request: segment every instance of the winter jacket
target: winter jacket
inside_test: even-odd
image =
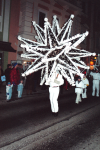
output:
[[[14,68],[11,70],[10,76],[10,80],[11,84],[18,85],[20,81],[20,74],[18,69]]]
[[[9,81],[10,83],[10,78],[11,68],[7,68],[5,71],[6,80],[6,84],[8,84]]]

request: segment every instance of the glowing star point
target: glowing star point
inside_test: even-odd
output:
[[[55,15],[53,18],[52,25],[48,22],[48,18],[45,18],[44,21],[44,29],[39,26],[35,21],[33,21],[33,25],[37,34],[37,36],[35,36],[37,41],[34,41],[18,36],[18,39],[24,43],[25,44],[21,44],[21,47],[26,49],[26,54],[25,52],[20,56],[29,59],[35,60],[22,75],[25,76],[29,75],[31,73],[41,70],[41,80],[40,85],[42,85],[51,79],[53,73],[58,70],[67,81],[73,86],[75,85],[74,76],[77,75],[83,78],[83,74],[80,68],[87,69],[89,69],[89,65],[88,67],[81,59],[83,57],[87,57],[95,54],[93,53],[91,53],[85,50],[82,50],[77,48],[80,43],[85,39],[89,32],[87,30],[86,32],[82,34],[78,34],[71,37],[71,29],[73,21],[74,15],[71,15],[71,16],[67,22],[66,22],[62,28],[59,27],[57,16]]]
[[[35,25],[37,23],[34,21],[32,21],[33,25]]]
[[[74,17],[73,13],[71,16],[72,20]]]
[[[48,18],[44,18],[44,21],[47,22],[48,20]]]

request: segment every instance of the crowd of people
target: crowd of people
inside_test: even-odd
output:
[[[86,76],[85,74],[82,80],[79,76],[78,79],[76,82],[75,94],[76,93],[77,94],[76,101],[74,101],[78,104],[80,102],[82,102],[81,96],[84,100],[84,98],[87,98],[87,88],[89,85],[89,80]],[[92,79],[92,94],[90,95],[95,96],[98,98],[99,97],[99,93],[100,79],[100,73],[98,69],[97,69],[90,71],[90,73],[88,75],[89,78]]]
[[[13,63],[13,68],[11,64],[7,64],[7,68],[4,73],[0,65],[0,89],[2,85],[1,76],[5,75],[6,79],[6,98],[7,102],[14,101],[14,100],[22,98],[23,90],[24,87],[26,90],[26,94],[32,94],[32,92],[36,92],[36,88],[40,78],[40,72],[36,72],[29,74],[26,78],[22,77],[22,73],[24,72],[22,64]],[[59,92],[63,93],[63,91],[64,87],[67,91],[68,89],[68,84],[70,88],[71,87],[68,83],[62,76],[59,72],[60,71],[53,72],[51,80],[47,81],[45,86],[49,85],[49,95],[51,106],[51,110],[53,115],[57,116],[59,109],[58,100]],[[87,88],[89,85],[89,80],[86,76],[86,74],[85,73],[82,79],[80,76],[79,76],[76,81],[75,88],[76,98],[75,103],[78,104],[81,102],[83,101],[81,100],[87,98]],[[88,77],[92,78],[92,96],[100,97],[99,96],[99,90],[100,78],[100,74],[98,70],[93,70],[89,73]],[[17,92],[17,96],[16,98],[16,94]]]
[[[23,88],[27,89],[26,90],[26,94],[32,94],[32,92],[36,92],[37,84],[38,84],[39,74],[40,76],[39,72],[35,72],[27,76],[26,78],[22,77],[22,73],[26,70],[23,70],[23,66],[24,65],[15,63],[11,65],[12,64],[9,64],[7,65],[7,69],[3,72],[2,68],[1,67],[0,65],[0,88],[1,88],[3,81],[2,83],[1,77],[4,76],[5,76],[6,80],[6,101],[8,102],[13,101],[17,99],[21,99],[22,97],[23,92]]]

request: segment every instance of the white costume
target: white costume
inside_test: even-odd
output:
[[[87,93],[86,95],[87,90],[88,89],[86,89],[89,84],[89,80],[87,78],[83,78],[82,81],[84,84],[84,89],[82,93],[82,98],[87,98]]]
[[[82,101],[81,98],[80,94],[84,93],[83,92],[84,84],[81,80],[80,82],[76,81],[76,84],[75,93],[77,93],[77,95],[75,103],[77,103],[77,104]]]
[[[92,72],[90,74],[93,78],[93,85],[92,92],[92,96],[95,96],[95,89],[96,91],[96,96],[99,97],[99,83],[100,77],[100,73]]]
[[[23,84],[21,82],[18,86],[17,90],[18,92],[18,98],[21,98],[22,97],[23,89]]]
[[[12,89],[13,85],[8,86],[7,84],[6,86],[6,98],[8,102],[11,98],[12,96]]]
[[[64,84],[64,79],[63,81],[62,75],[61,75],[57,73],[53,73],[52,76],[51,80],[49,82],[50,87],[49,88],[50,98],[49,96],[51,105],[51,110],[53,113],[57,113],[59,109],[58,105],[58,101],[57,101],[59,94],[59,89],[60,91],[59,86]]]

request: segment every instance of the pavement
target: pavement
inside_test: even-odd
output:
[[[27,96],[26,91],[25,87],[23,90],[22,99],[26,98],[28,95],[29,98],[33,97],[33,96],[37,98],[38,97],[45,96],[43,95],[48,95],[49,97],[49,89],[48,91],[49,87],[48,87],[45,89],[41,89],[41,86],[37,86],[37,91],[36,92],[32,92],[32,94],[28,94]],[[4,85],[1,87],[0,94],[0,103],[2,103],[7,102],[6,97],[6,85]],[[66,90],[63,88],[63,94],[62,95],[66,94],[75,93],[75,87],[72,87]],[[16,97],[17,99],[17,95],[16,93]]]
[[[37,124],[35,126],[35,124],[31,122],[29,123],[25,122],[28,121],[24,117],[20,120],[20,118],[16,118],[16,114],[14,112],[12,113],[12,109],[9,110],[9,107],[7,110],[8,110],[5,114],[5,109],[3,111],[1,116],[1,120],[3,120],[2,118],[8,117],[7,118],[9,123],[10,116],[11,114],[15,116],[12,116],[20,121],[21,121],[21,130],[18,125],[14,129],[14,126],[8,131],[5,130],[2,134],[1,141],[1,150],[13,150],[17,149],[26,150],[30,149],[26,146],[28,146],[32,147],[31,143],[32,144],[37,141],[37,139],[41,138],[42,135],[42,139],[48,135],[53,133],[54,131],[58,126],[58,124],[60,124],[66,122],[66,124],[64,124],[61,126],[59,127],[63,128],[63,126],[70,125],[68,126],[72,125],[67,121],[70,119],[95,106],[95,105],[99,105],[100,102],[98,100],[89,102],[89,99],[86,103],[78,105],[76,103],[71,109],[71,105],[67,103],[66,108],[66,110],[60,111],[59,117],[56,118],[52,116],[49,116],[49,118],[47,121],[47,117],[41,116],[42,114],[39,115],[41,120],[38,120]],[[24,100],[25,102],[25,109],[27,104],[26,102],[28,97],[30,100],[33,96],[34,98],[31,100],[37,101],[38,104],[38,99],[40,99],[46,96],[47,98],[49,95],[48,88],[44,90],[41,90],[41,86],[38,86],[37,88],[37,92],[33,92],[33,94],[31,95],[26,95],[26,89],[23,90],[23,98],[18,101],[14,101],[10,103],[10,105],[6,102],[6,87],[4,84],[1,89],[0,98],[0,103],[1,107],[6,108],[4,107],[8,106],[10,107],[11,103],[12,105],[14,110],[18,109],[20,110],[16,113],[18,114],[18,112],[21,117],[23,113],[21,102],[22,104]],[[68,103],[72,99],[74,103],[75,87],[72,87],[67,90],[63,89],[63,94],[60,94],[60,98],[62,95],[62,97],[59,102],[60,103],[65,105],[65,103],[64,96]],[[41,107],[44,109],[42,110],[48,109],[48,103],[39,103],[43,105]],[[91,95],[91,85],[88,91],[88,95]],[[30,113],[32,108],[33,111],[33,104],[31,109],[31,106],[29,109]],[[13,119],[11,124],[14,124],[14,120]],[[23,111],[26,111],[27,113],[25,114],[28,114],[27,109]],[[16,129],[17,132],[15,134],[15,129]],[[34,109],[36,109],[36,106],[34,106]],[[36,105],[36,101],[34,104]],[[34,117],[32,117],[33,119],[34,121]],[[25,130],[26,128],[27,126],[27,130]],[[19,103],[18,104],[18,105],[15,104]],[[52,129],[53,127],[54,129],[54,130]],[[38,111],[39,113],[39,108]],[[20,134],[20,139],[19,137]]]

